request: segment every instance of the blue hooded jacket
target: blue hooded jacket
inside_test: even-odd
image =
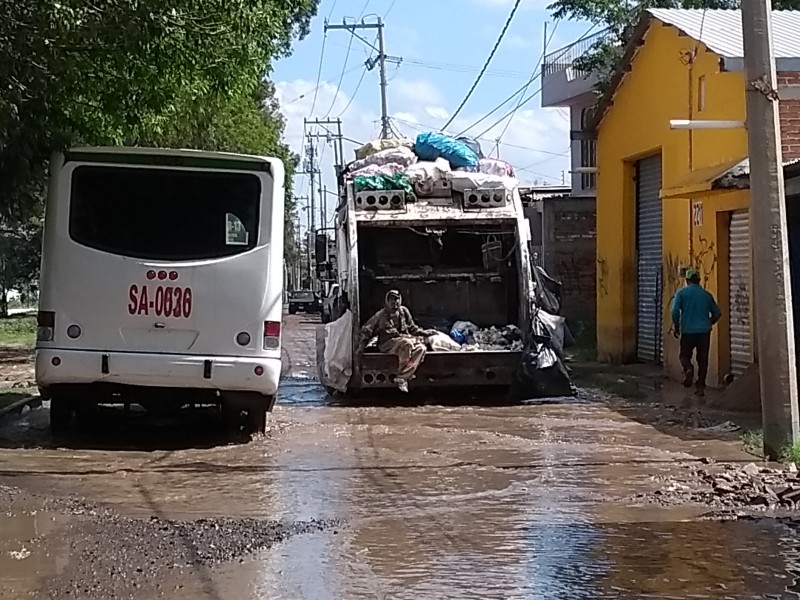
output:
[[[705,334],[710,332],[713,326],[721,316],[721,311],[712,294],[698,284],[692,282],[677,292],[672,302],[671,315],[675,329],[682,334]]]

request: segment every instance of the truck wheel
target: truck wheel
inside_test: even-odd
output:
[[[289,310],[289,314],[292,315],[296,314],[297,310],[295,307],[291,307],[290,305]]]
[[[61,435],[68,431],[71,425],[74,407],[72,402],[69,398],[53,397],[50,401],[50,428],[52,435],[56,436]]]

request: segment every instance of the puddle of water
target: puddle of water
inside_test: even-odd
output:
[[[325,600],[343,598],[391,598],[484,599],[667,600],[691,598],[698,600],[800,599],[798,533],[774,522],[691,522],[615,524],[565,524],[518,521],[475,514],[470,522],[444,518],[419,522],[389,518],[334,535],[325,534],[298,537],[242,565],[222,567],[215,572],[216,588],[224,591],[220,598],[281,598]]]
[[[56,513],[42,512],[12,512],[0,515],[0,574],[2,574],[2,588],[0,597],[22,597],[28,594],[32,594],[50,577],[61,572],[68,562],[68,554],[48,545],[46,538],[64,527],[68,521],[67,517]]]

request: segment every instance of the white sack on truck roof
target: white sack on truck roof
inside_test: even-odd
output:
[[[412,149],[414,144],[413,140],[405,138],[393,138],[389,139],[383,139],[373,140],[355,151],[356,159],[362,159],[379,152],[394,148],[403,147],[410,149]]]
[[[410,148],[401,147],[386,150],[370,155],[363,159],[357,160],[348,165],[348,171],[351,172],[359,170],[371,165],[377,165],[398,164],[404,167],[407,167],[417,162],[417,157]]]
[[[503,189],[510,192],[517,188],[519,183],[516,178],[478,173],[473,173],[461,171],[453,171],[446,176],[451,182],[454,191],[463,192],[469,189],[485,188],[498,189]]]

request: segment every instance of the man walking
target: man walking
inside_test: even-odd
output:
[[[424,330],[415,324],[408,308],[402,305],[401,294],[396,290],[390,290],[385,297],[385,306],[371,317],[361,328],[361,342],[360,353],[364,350],[370,339],[377,334],[378,340],[378,349],[384,353],[396,355],[399,361],[399,367],[396,379],[396,384],[401,391],[408,392],[408,381],[413,378],[426,353],[426,347],[423,339],[428,336],[437,334],[435,330]]]
[[[713,296],[700,285],[700,275],[697,269],[689,268],[685,274],[687,285],[676,293],[671,308],[671,315],[674,331],[674,336],[680,340],[680,360],[684,375],[683,385],[688,388],[692,386],[694,377],[693,356],[696,352],[697,371],[696,392],[698,396],[703,396],[705,391],[709,357],[711,330],[721,317],[721,311]]]

